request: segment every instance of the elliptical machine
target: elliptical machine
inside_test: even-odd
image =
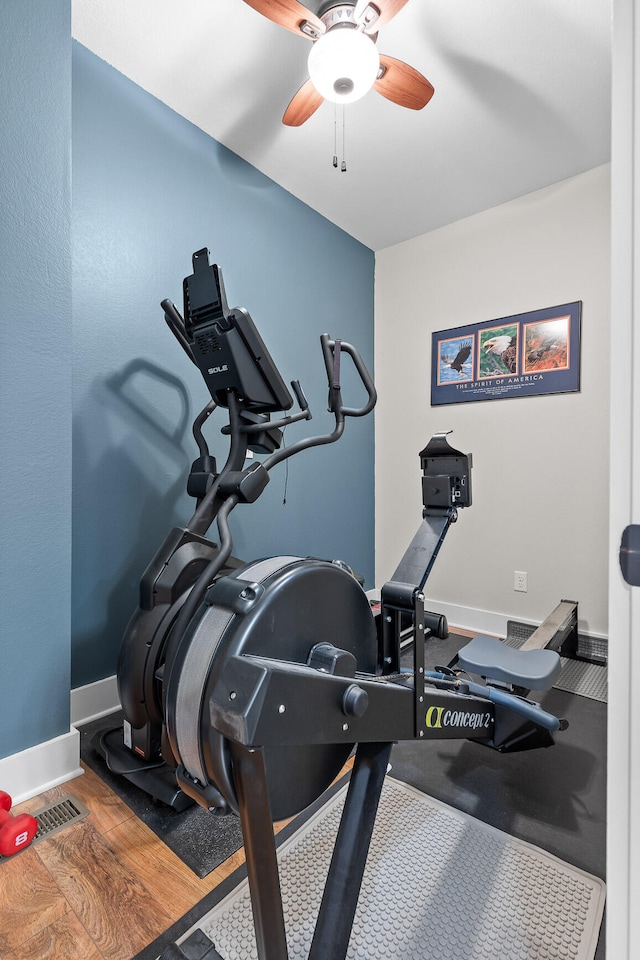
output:
[[[329,409],[335,414],[335,429],[330,435],[308,438],[282,450],[282,430],[289,424],[312,417],[299,381],[290,384],[300,410],[272,422],[271,414],[290,410],[295,402],[247,311],[242,308],[229,309],[220,266],[210,263],[206,248],[192,254],[193,274],[183,280],[184,318],[168,298],[161,302],[167,324],[190,360],[200,369],[212,398],[194,420],[193,432],[199,453],[190,470],[186,491],[197,500],[195,512],[186,526],[171,529],[141,578],[139,604],[123,635],[117,670],[118,691],[124,715],[123,726],[96,737],[94,744],[113,772],[123,776],[157,800],[180,811],[195,802],[177,783],[175,758],[166,734],[164,674],[171,638],[180,636],[212,582],[242,566],[226,545],[229,490],[237,490],[237,502],[254,502],[265,488],[271,466],[309,447],[336,441],[343,434],[345,417],[363,416],[373,408],[376,399],[374,386],[358,353],[352,346],[323,335],[321,343],[329,384]],[[227,460],[219,472],[201,429],[217,407],[227,410],[229,421],[221,430],[230,440]],[[368,396],[363,408],[343,407],[340,389],[340,360],[343,353],[351,357]],[[224,539],[220,546],[206,536],[216,518]],[[248,452],[267,455],[268,461],[245,467]]]

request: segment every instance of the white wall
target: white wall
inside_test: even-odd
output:
[[[579,601],[580,629],[598,637],[607,634],[608,534],[610,262],[610,170],[608,165],[376,253],[376,305],[375,372],[379,398],[376,414],[376,583],[380,586],[392,574],[419,523],[421,509],[419,452],[434,431],[453,429],[452,445],[474,456],[472,508],[461,512],[459,522],[451,529],[426,588],[428,606],[447,614],[452,625],[500,632],[508,617],[538,623],[564,598]],[[571,394],[430,406],[431,332],[582,300],[581,392]],[[513,571],[528,572],[528,593],[513,592]]]

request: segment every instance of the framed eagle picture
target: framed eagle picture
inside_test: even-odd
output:
[[[581,300],[571,303],[433,333],[431,364],[431,405],[575,392],[580,390],[580,346]]]

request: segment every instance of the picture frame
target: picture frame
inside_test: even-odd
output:
[[[569,303],[432,333],[431,378],[431,405],[527,397],[580,391],[580,366],[581,300]]]

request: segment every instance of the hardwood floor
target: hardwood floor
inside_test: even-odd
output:
[[[202,880],[183,864],[90,769],[85,768],[85,774],[13,808],[14,813],[31,812],[71,792],[91,811],[88,817],[0,864],[0,959],[5,960],[129,960],[183,915],[245,859],[242,849]]]
[[[12,813],[32,812],[71,793],[89,809],[89,816],[19,854],[0,862],[0,960],[129,960],[181,917],[244,862],[244,849],[240,849],[206,877],[200,880],[91,769],[83,765],[84,774],[13,808]],[[353,759],[348,759],[337,780],[352,767]],[[276,833],[286,825],[286,821],[273,825]]]

